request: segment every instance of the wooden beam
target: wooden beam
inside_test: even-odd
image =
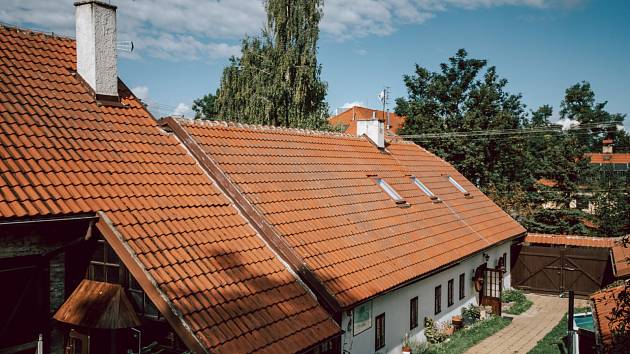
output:
[[[160,291],[156,281],[146,270],[139,260],[110,220],[105,213],[98,211],[99,221],[95,224],[98,230],[138,283],[146,294],[184,343],[188,349],[195,353],[210,353],[199,341],[183,318],[170,302],[165,294]]]

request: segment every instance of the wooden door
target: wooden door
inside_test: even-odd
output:
[[[483,271],[483,283],[480,298],[481,305],[492,306],[492,313],[501,317],[501,300],[502,288],[503,270],[488,268]]]

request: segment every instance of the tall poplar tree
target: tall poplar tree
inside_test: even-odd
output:
[[[317,128],[325,126],[328,109],[325,99],[327,84],[321,80],[321,66],[317,62],[317,44],[319,33],[319,24],[322,14],[322,0],[265,0],[267,20],[261,37],[246,37],[242,42],[242,54],[240,58],[231,58],[230,64],[224,69],[215,104],[221,119],[247,123],[306,128]]]

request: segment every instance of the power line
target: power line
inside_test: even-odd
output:
[[[560,126],[553,126],[551,127],[538,128],[487,130],[466,131],[433,133],[398,135],[402,138],[416,140],[424,140],[444,138],[475,137],[485,137],[496,136],[501,137],[519,135],[541,134],[550,133],[560,133],[564,131]],[[585,130],[587,134],[596,133],[591,129],[602,129],[618,125],[620,122],[595,122],[593,123],[589,123],[570,128],[569,131],[577,132],[583,134]]]

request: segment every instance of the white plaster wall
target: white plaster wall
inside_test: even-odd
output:
[[[420,281],[378,297],[372,300],[372,327],[356,336],[352,334],[351,311],[344,311],[342,318],[342,329],[347,332],[342,337],[342,349],[354,354],[377,353],[401,353],[403,336],[408,332],[410,337],[419,341],[424,341],[424,318],[429,317],[439,322],[450,322],[452,316],[461,315],[461,308],[472,303],[477,304],[478,300],[478,294],[475,290],[472,281],[475,268],[484,263],[481,252],[455,266]],[[503,283],[504,289],[510,288],[510,241],[485,251],[490,257],[487,263],[489,267],[495,267],[497,261],[505,252],[507,255],[507,271],[504,276]],[[385,312],[385,347],[377,351],[374,350],[375,344],[375,317]],[[409,312],[410,301],[414,296],[418,296],[418,327],[411,331],[409,329]],[[438,315],[434,314],[434,290],[437,285],[442,285],[442,311]],[[447,281],[454,278],[454,304],[449,307],[447,300]],[[459,277],[460,273],[465,273],[465,298],[459,301]]]
[[[118,96],[117,79],[116,26],[116,10],[112,8],[103,6],[93,3],[89,3],[76,6],[76,35],[77,57],[77,71],[98,95]]]
[[[376,119],[366,120],[357,121],[357,136],[366,135],[379,147],[384,147],[384,123]]]

